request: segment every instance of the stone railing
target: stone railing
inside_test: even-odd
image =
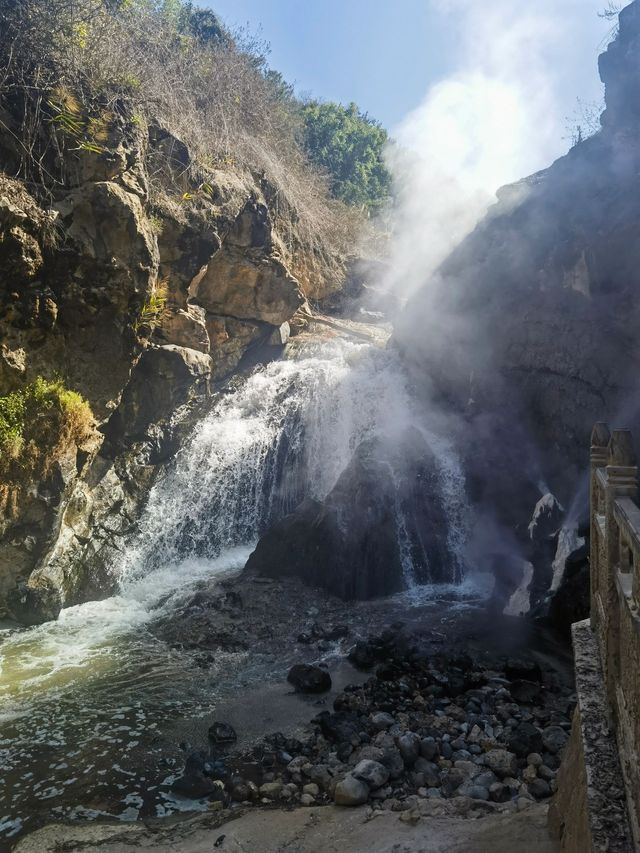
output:
[[[591,445],[591,625],[599,652],[611,725],[615,730],[630,822],[636,845],[640,845],[640,679],[640,509],[636,502],[638,494],[638,470],[632,435],[628,430],[615,430],[611,433],[605,423],[597,423],[593,430]]]

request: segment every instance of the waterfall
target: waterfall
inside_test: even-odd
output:
[[[294,358],[274,362],[236,380],[217,400],[151,494],[136,534],[119,567],[120,593],[107,600],[92,601],[62,610],[59,620],[25,630],[0,627],[0,760],[0,843],[42,818],[96,818],[100,813],[128,820],[138,815],[164,815],[180,808],[171,791],[171,778],[155,738],[175,721],[211,715],[223,690],[249,678],[268,678],[274,666],[271,658],[258,663],[261,651],[242,652],[221,647],[202,670],[196,653],[168,645],[154,631],[154,625],[173,619],[190,600],[197,585],[241,570],[261,533],[305,498],[325,499],[363,444],[384,447],[388,476],[383,473],[387,494],[391,485],[401,569],[409,593],[408,604],[434,600],[433,587],[416,585],[416,506],[411,506],[414,493],[406,489],[408,461],[401,452],[407,431],[420,434],[438,469],[423,492],[433,491],[448,520],[446,546],[461,556],[466,514],[464,476],[446,437],[430,426],[429,413],[415,408],[395,354],[370,346],[334,339],[298,347]],[[143,747],[145,775],[138,774]],[[95,791],[86,810],[87,791]]]
[[[462,469],[446,439],[429,431],[424,412],[415,411],[405,378],[394,354],[365,344],[336,339],[306,345],[295,359],[275,361],[239,381],[218,399],[170,470],[153,489],[139,526],[140,530],[122,568],[124,579],[190,558],[214,558],[230,547],[253,545],[268,526],[294,509],[304,498],[324,499],[362,442],[374,436],[393,442],[411,425],[420,431],[434,451],[439,472],[439,495],[449,519],[448,540],[451,551],[461,559],[464,537],[465,499]],[[414,578],[405,520],[398,504],[397,529],[405,577],[410,586]]]

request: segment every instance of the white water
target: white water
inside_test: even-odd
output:
[[[145,573],[159,565],[173,565],[188,556],[216,556],[228,547],[253,544],[268,523],[291,511],[304,498],[324,499],[348,464],[356,447],[365,439],[380,435],[393,445],[410,425],[420,430],[436,454],[440,492],[450,524],[449,543],[453,554],[461,555],[464,542],[465,497],[464,479],[459,463],[447,441],[429,431],[426,413],[416,411],[394,355],[370,346],[337,340],[310,346],[299,359],[277,361],[256,372],[233,393],[226,395],[200,424],[189,446],[180,453],[175,469],[154,488],[141,522],[137,545],[128,553],[122,569],[125,575]],[[398,511],[398,538],[409,586],[413,577],[403,518]]]
[[[361,441],[379,435],[393,443],[409,425],[419,429],[436,454],[440,493],[449,521],[449,544],[453,553],[461,555],[464,543],[465,496],[462,470],[446,439],[429,430],[428,413],[415,410],[403,375],[392,354],[372,347],[335,340],[310,346],[294,360],[282,360],[257,370],[219,399],[163,479],[153,489],[137,535],[117,571],[120,577],[119,595],[64,610],[58,620],[29,630],[0,632],[0,834],[17,832],[21,821],[47,801],[52,816],[74,816],[87,786],[98,791],[106,778],[112,781],[107,799],[113,796],[113,786],[123,794],[123,819],[131,814],[130,798],[142,796],[144,789],[132,787],[134,775],[120,765],[132,766],[138,742],[172,717],[211,712],[217,681],[228,671],[229,655],[220,654],[203,677],[191,658],[165,645],[147,629],[156,618],[168,616],[202,581],[241,569],[264,526],[294,508],[304,497],[325,498]],[[410,603],[432,597],[430,586],[417,589],[405,524],[398,501],[397,527]],[[164,814],[166,800],[156,798],[154,807]]]

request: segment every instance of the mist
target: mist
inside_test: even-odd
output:
[[[447,255],[474,227],[495,200],[497,189],[538,171],[569,150],[571,131],[580,121],[580,104],[600,105],[603,89],[597,75],[596,57],[611,33],[611,22],[598,17],[602,0],[540,0],[534,4],[514,4],[508,0],[431,0],[442,16],[442,27],[455,33],[457,46],[452,73],[429,88],[421,104],[390,132],[394,141],[387,149],[387,163],[394,180],[396,203],[392,216],[394,234],[391,256],[383,287],[392,291],[403,301],[427,282]]]

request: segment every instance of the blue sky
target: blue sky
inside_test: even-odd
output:
[[[345,103],[352,100],[389,128],[394,128],[407,112],[418,106],[433,83],[454,73],[461,60],[459,23],[461,16],[455,13],[455,5],[492,6],[493,0],[318,0],[200,0],[201,4],[211,7],[231,26],[248,25],[252,31],[261,30],[261,34],[271,45],[270,64],[296,85],[298,92]],[[560,99],[561,107],[570,116],[578,97],[585,101],[598,99],[600,91],[595,64],[599,48],[609,26],[597,17],[597,11],[605,5],[604,0],[555,0],[557,6],[566,8],[566,41],[572,60],[566,74]],[[528,4],[528,0],[513,0],[513,6]]]

